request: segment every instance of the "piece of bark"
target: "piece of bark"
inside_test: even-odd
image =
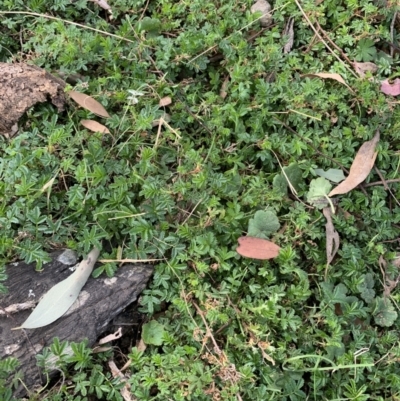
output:
[[[145,287],[152,274],[154,268],[150,265],[140,264],[124,265],[118,269],[114,277],[110,278],[102,276],[96,279],[90,277],[81,292],[78,298],[66,314],[50,325],[37,329],[15,330],[10,329],[20,326],[24,322],[31,312],[32,308],[12,313],[9,308],[13,306],[28,303],[34,299],[36,303],[50,288],[70,275],[71,259],[63,257],[65,251],[58,251],[51,254],[51,262],[45,264],[42,272],[35,271],[35,264],[26,264],[22,261],[5,266],[8,278],[4,283],[10,292],[6,295],[0,296],[0,358],[15,357],[20,361],[20,369],[24,375],[23,382],[30,391],[35,387],[44,383],[44,379],[36,365],[36,354],[40,353],[44,347],[50,345],[56,336],[62,341],[77,342],[88,339],[88,346],[92,346],[108,327],[110,323],[125,307],[134,302]],[[25,395],[24,387],[20,386],[14,393],[17,398]]]
[[[64,90],[65,82],[60,79],[55,77],[46,71],[38,67],[21,63],[20,64],[0,63],[0,134],[9,135],[15,132],[14,128],[23,114],[31,107],[37,103],[45,102],[50,98],[52,102],[57,108],[59,112],[63,110],[65,99]]]

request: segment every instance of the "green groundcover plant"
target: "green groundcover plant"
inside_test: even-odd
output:
[[[345,1],[274,1],[271,26],[262,28],[249,0],[206,0],[178,1],[112,0],[112,15],[90,0],[2,0],[0,7],[0,61],[31,63],[65,79],[74,90],[93,96],[112,116],[104,120],[70,102],[61,114],[50,104],[35,105],[19,122],[20,134],[12,139],[0,138],[0,256],[2,265],[18,258],[42,268],[54,246],[67,246],[85,255],[93,246],[111,245],[112,252],[102,251],[102,259],[116,259],[119,246],[125,259],[158,259],[153,279],[140,298],[140,309],[151,324],[142,330],[149,343],[145,351],[134,347],[126,353],[131,362],[124,381],[112,375],[106,361],[113,357],[113,350],[95,355],[85,342],[78,344],[55,343],[38,356],[38,364],[45,373],[47,360],[56,355],[62,378],[53,388],[29,389],[30,400],[123,400],[121,391],[127,385],[132,398],[144,400],[395,400],[400,398],[398,291],[397,249],[400,232],[399,183],[400,114],[396,99],[381,94],[379,81],[396,78],[399,58],[397,3],[361,0]],[[340,249],[327,270],[325,219],[320,208],[306,202],[311,181],[318,178],[316,170],[349,169],[359,147],[379,130],[381,134],[374,168],[363,185],[335,199],[333,223],[340,237]],[[278,257],[267,262],[243,258],[236,253],[237,239],[248,232],[271,239],[282,248]],[[12,401],[12,387],[21,381],[17,361],[11,358],[0,362],[0,399]],[[79,123],[84,119],[95,119],[108,127],[110,134],[91,133]],[[355,72],[353,63],[373,62],[377,70],[362,77]],[[92,274],[112,276],[119,265],[108,262]],[[339,74],[347,84],[311,75],[319,73]],[[293,19],[293,32],[283,33],[289,19]],[[160,107],[160,99],[171,97],[172,103]],[[283,49],[291,37],[293,45],[289,51]],[[389,192],[381,182],[388,179]]]

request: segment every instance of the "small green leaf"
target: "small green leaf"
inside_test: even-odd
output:
[[[364,275],[363,276],[364,279],[362,283],[358,285],[358,289],[360,292],[362,298],[363,298],[365,302],[370,303],[374,300],[375,296],[375,292],[373,288],[375,283],[373,277],[372,273],[368,273]]]
[[[161,29],[161,24],[160,20],[156,18],[145,17],[138,23],[138,27],[140,31],[144,31],[152,33],[158,33]]]
[[[150,344],[158,346],[162,345],[163,341],[164,330],[164,326],[153,319],[152,321],[143,325],[142,333],[142,337],[143,341],[147,344]]]
[[[376,58],[377,54],[374,41],[368,38],[364,38],[359,41],[357,49],[357,53],[356,60],[358,61],[362,61],[366,62],[374,60]]]
[[[321,169],[314,169],[315,173],[321,177],[323,177],[333,182],[338,183],[344,180],[346,178],[345,177],[342,170],[338,169],[330,169],[326,171],[325,171]]]
[[[377,297],[375,300],[375,308],[373,313],[375,322],[378,325],[384,327],[388,327],[392,326],[396,319],[398,315],[394,308],[392,303],[389,298],[381,298]]]
[[[280,174],[276,174],[273,180],[273,189],[277,191],[279,193],[283,195],[287,195],[287,190],[288,186],[286,178],[284,177],[282,173],[278,173]]]
[[[315,179],[311,180],[309,192],[307,194],[307,201],[319,209],[322,209],[327,206],[330,202],[327,194],[329,193],[332,187],[328,180],[322,177]]]
[[[271,211],[260,211],[255,212],[254,218],[249,220],[248,229],[248,236],[260,238],[264,239],[268,239],[271,234],[279,230],[280,226],[278,219],[275,213]]]

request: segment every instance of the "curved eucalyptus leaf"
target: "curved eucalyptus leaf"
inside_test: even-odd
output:
[[[85,284],[91,273],[94,265],[99,255],[99,250],[94,248],[79,265],[73,274],[66,279],[53,286],[42,298],[36,307],[24,323],[19,328],[32,329],[42,327],[51,324],[67,312],[77,298],[82,288]]]

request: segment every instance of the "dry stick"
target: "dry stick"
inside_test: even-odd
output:
[[[214,348],[217,354],[221,356],[222,352],[219,347],[215,339],[209,326],[208,325],[206,319],[205,321],[204,313],[200,308],[195,301],[192,300],[192,304],[194,305],[204,324],[206,328],[206,334],[208,338],[210,338],[214,346]]]
[[[387,179],[389,180],[385,180],[385,182],[382,181],[378,181],[370,183],[364,184],[364,187],[369,187],[379,185],[381,185],[385,183],[387,184],[392,183],[399,183],[400,181],[400,179]]]
[[[129,259],[125,258],[127,259],[100,259],[99,262],[104,263],[111,263],[115,262],[122,263],[149,263],[151,262],[165,260],[163,259]]]
[[[212,343],[213,343],[215,352],[219,355],[223,355],[223,353],[219,347],[215,339],[209,326],[208,325],[206,319],[205,321],[204,313],[200,308],[195,301],[192,300],[192,304],[194,305],[204,324],[206,328],[206,333],[207,337],[211,339]],[[242,399],[239,393],[236,393],[236,398],[237,396],[238,401],[242,401]]]
[[[391,42],[394,43],[394,27],[396,20],[397,16],[397,12],[396,10],[391,21],[390,30]],[[394,49],[391,45],[390,49],[390,53],[391,57],[393,57],[394,51]]]
[[[301,200],[298,196],[298,194],[296,190],[293,186],[284,170],[282,165],[276,153],[271,149],[270,148],[271,151],[275,156],[281,169],[281,171],[285,178],[292,193],[295,198],[307,208],[312,209],[314,209],[314,207],[308,205]]]
[[[187,222],[199,205],[204,199],[202,197],[193,208],[190,213],[189,213],[185,219],[182,224],[183,225]]]
[[[149,3],[150,0],[147,0],[146,4],[139,19],[139,21],[143,19],[144,15],[147,10]]]
[[[295,0],[295,2],[301,12],[311,28],[325,46],[338,61],[343,64],[346,69],[350,71],[353,75],[353,76],[358,77],[356,73],[343,62],[337,54],[333,51],[322,37],[318,32],[302,8],[298,0]]]
[[[104,31],[97,29],[84,25],[67,20],[43,14],[31,12],[13,11],[0,11],[0,15],[13,14],[17,14],[34,16],[48,19],[66,23],[72,25],[80,27],[84,29],[90,30],[108,36],[116,38],[120,40],[135,44],[136,42],[126,38]]]
[[[354,65],[354,64],[347,56],[340,47],[337,46],[328,35],[321,27],[318,21],[317,20],[316,24],[318,28],[326,39],[330,42],[330,43],[342,56],[350,65]]]
[[[384,186],[385,190],[387,190],[393,198],[398,206],[400,206],[400,203],[392,192],[388,185],[387,186],[387,182],[381,173],[379,169],[375,166],[375,170],[379,176]]]
[[[8,318],[10,314],[16,313],[20,311],[31,309],[35,307],[36,303],[36,302],[31,300],[23,303],[15,304],[9,306],[5,308],[0,307],[0,316],[5,315],[6,315]]]

